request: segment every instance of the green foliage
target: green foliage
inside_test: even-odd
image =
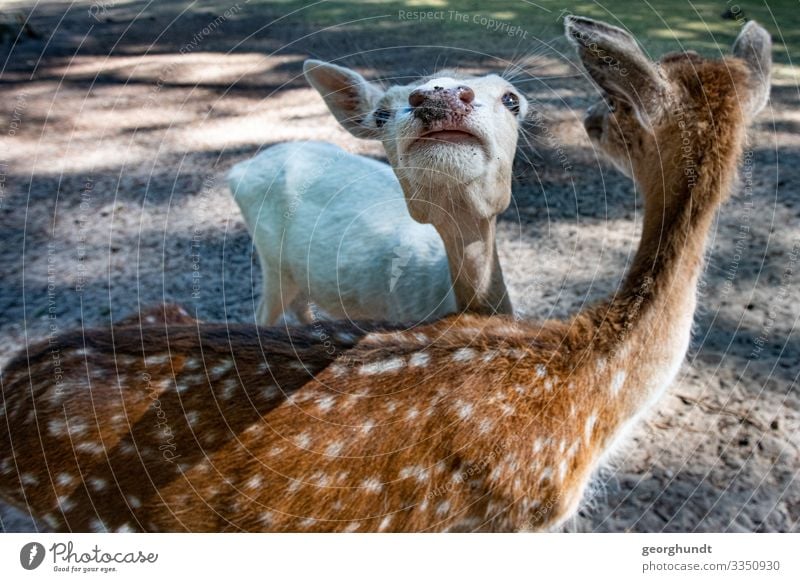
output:
[[[552,42],[560,49],[561,19],[567,11],[619,24],[629,29],[653,55],[686,47],[711,56],[726,52],[746,19],[756,19],[774,35],[774,57],[777,62],[790,63],[793,55],[800,57],[800,11],[796,0],[744,1],[737,2],[672,0],[608,0],[601,2],[565,2],[557,0],[431,0],[424,1],[368,0],[356,2],[329,1],[312,4],[306,0],[252,0],[250,6],[262,2],[285,13],[297,11],[290,19],[321,28],[330,27],[357,35],[359,31],[383,31],[387,39],[416,45],[433,44],[464,48],[505,57],[521,54],[526,44],[537,45],[537,39]],[[401,12],[435,12],[439,18],[402,17]],[[508,25],[496,30],[479,22],[483,17]],[[722,16],[727,8],[733,12],[727,19]],[[517,27],[517,31],[510,35],[511,27]]]

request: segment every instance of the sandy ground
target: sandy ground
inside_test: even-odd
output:
[[[162,300],[182,303],[205,320],[252,321],[260,275],[244,224],[225,186],[223,177],[230,166],[274,142],[305,139],[329,140],[355,152],[383,157],[378,143],[356,141],[337,126],[320,99],[299,77],[306,55],[334,58],[362,49],[377,39],[320,33],[303,39],[310,31],[291,22],[260,35],[251,19],[233,16],[189,52],[179,49],[217,15],[200,10],[185,13],[176,24],[169,24],[179,9],[169,1],[134,21],[137,3],[96,20],[82,3],[65,13],[62,3],[42,4],[32,21],[44,38],[22,40],[7,56],[0,83],[4,187],[0,207],[0,366],[24,343],[80,325],[105,325]],[[713,228],[693,344],[677,381],[597,481],[590,500],[566,529],[585,531],[787,531],[800,529],[800,399],[796,388],[800,367],[799,302],[800,262],[800,116],[793,77],[776,72],[771,105],[754,124],[741,184]],[[524,85],[545,128],[529,127],[533,148],[522,148],[516,168],[513,204],[499,222],[499,250],[516,311],[530,317],[563,316],[615,289],[636,248],[641,208],[630,182],[599,159],[584,134],[579,117],[595,96],[592,88],[563,57],[548,54],[524,61],[540,78]],[[379,52],[346,61],[369,75],[378,71],[400,76],[433,69],[432,51]],[[0,529],[15,531],[37,528],[25,514],[0,506]],[[448,57],[469,70],[492,71],[492,59],[461,54]],[[192,297],[194,270],[201,274],[199,297]]]

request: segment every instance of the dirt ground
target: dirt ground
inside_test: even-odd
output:
[[[107,324],[163,300],[182,303],[204,320],[251,321],[261,278],[245,226],[224,184],[228,168],[271,144],[287,140],[322,139],[383,160],[380,144],[355,140],[341,129],[300,75],[303,58],[339,59],[369,76],[407,78],[445,64],[479,72],[505,69],[511,57],[526,70],[519,78],[541,123],[527,126],[531,144],[522,146],[515,171],[514,200],[499,223],[499,252],[514,304],[521,316],[562,317],[615,289],[636,247],[642,208],[631,183],[597,157],[579,120],[597,93],[573,65],[567,45],[557,40],[522,51],[517,39],[500,39],[492,55],[462,47],[421,46],[402,49],[404,32],[376,25],[353,30],[289,16],[280,3],[245,7],[219,21],[226,7],[210,9],[167,0],[156,3],[39,2],[31,17],[33,38],[25,32],[14,46],[5,38],[0,92],[3,189],[0,200],[0,367],[23,345],[56,330]],[[753,125],[739,189],[723,208],[711,234],[693,344],[677,381],[597,481],[579,516],[566,525],[570,531],[800,531],[800,400],[797,389],[800,370],[800,120],[796,70],[782,64],[776,67],[771,104]],[[0,506],[0,530],[29,532],[39,527],[19,511]],[[29,12],[33,3],[18,3],[7,10]]]

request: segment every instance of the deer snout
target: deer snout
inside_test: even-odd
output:
[[[608,107],[604,102],[595,105],[588,108],[583,120],[584,126],[590,138],[598,141],[602,137],[603,129],[603,120],[608,111]]]
[[[409,103],[413,109],[414,116],[427,124],[436,121],[440,121],[455,116],[463,116],[472,111],[475,93],[469,86],[460,85],[455,87],[447,88],[436,86],[432,88],[419,88],[411,92],[408,99]]]

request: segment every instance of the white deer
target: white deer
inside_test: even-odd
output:
[[[349,153],[334,145],[315,142],[286,143],[270,147],[255,157],[236,165],[229,174],[229,185],[246,221],[260,260],[264,283],[256,320],[263,325],[273,324],[287,310],[303,321],[309,318],[303,306],[312,302],[331,317],[416,322],[436,318],[457,310],[484,313],[512,313],[495,247],[495,219],[510,203],[512,166],[520,123],[528,108],[520,91],[500,76],[471,77],[447,71],[404,86],[394,86],[384,90],[349,69],[309,59],[304,66],[306,78],[318,90],[341,125],[356,137],[381,140],[392,166]]]

